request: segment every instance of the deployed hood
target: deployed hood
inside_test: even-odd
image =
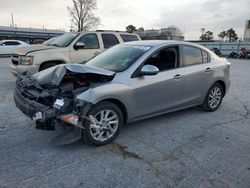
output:
[[[35,51],[39,51],[44,50],[57,48],[54,46],[49,46],[41,44],[37,45],[33,45],[18,47],[16,48],[14,53],[20,55],[27,55],[27,54]]]
[[[88,76],[101,77],[106,78],[104,82],[109,81],[110,81],[114,78],[115,74],[115,72],[104,69],[93,67],[77,64],[72,64],[68,65],[64,64],[63,65],[59,65],[45,70],[40,72],[33,75],[33,79],[41,85],[51,85],[56,86],[60,85],[60,84],[65,77],[74,75],[77,76],[77,75],[81,76],[85,75]]]

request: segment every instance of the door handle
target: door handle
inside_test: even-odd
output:
[[[210,73],[208,72],[212,72],[212,69],[208,67],[208,68],[205,69],[205,72]]]
[[[174,80],[178,80],[182,78],[183,76],[179,74],[175,75],[173,78]]]

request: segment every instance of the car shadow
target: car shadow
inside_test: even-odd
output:
[[[198,114],[205,113],[196,107],[191,107],[193,108],[190,108],[174,112],[168,113],[150,118],[149,118],[124,125],[123,129],[120,134],[121,136],[125,130],[126,134],[129,134],[134,131],[137,130],[142,131],[140,130],[146,129],[150,127],[152,127],[152,125],[157,126],[161,123],[166,121],[166,119],[171,119],[171,121],[174,121],[178,119],[182,116],[190,116],[190,114]],[[69,149],[81,147],[87,148],[90,147],[96,148],[97,147],[90,146],[81,139],[77,139],[79,140],[74,140],[74,141],[70,143],[60,144],[54,144],[52,141],[51,144],[52,144],[56,147],[63,149]],[[52,138],[55,139],[57,138]]]

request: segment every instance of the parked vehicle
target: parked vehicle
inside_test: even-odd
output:
[[[47,45],[38,45],[20,48],[16,53],[12,55],[12,60],[11,71],[14,75],[27,74],[33,74],[40,71],[51,67],[56,65],[68,63],[78,63],[85,62],[97,55],[103,51],[113,46],[124,42],[140,40],[140,37],[136,34],[132,34],[123,32],[101,31],[94,32],[68,33],[63,35],[55,38],[52,42],[50,40]]]
[[[228,58],[237,58],[238,56],[238,54],[236,52],[232,51],[228,56]]]
[[[241,48],[240,52],[238,57],[241,58],[245,58],[246,60],[249,56],[250,52],[250,50],[248,50],[245,48]]]
[[[54,42],[57,37],[52,37],[54,38],[51,38],[47,40],[42,43],[44,45],[49,45],[53,42]]]
[[[212,48],[211,51],[213,51],[216,55],[221,56],[221,53],[219,49],[217,48]]]
[[[22,41],[16,40],[3,40],[1,41],[0,42],[0,55],[8,55],[8,56],[12,54],[15,51],[16,47],[27,46],[28,46],[30,45]]]
[[[16,106],[25,114],[36,122],[38,129],[54,129],[55,127],[66,123],[67,127],[71,127],[79,135],[89,143],[97,146],[107,144],[116,138],[124,124],[166,113],[194,106],[199,106],[204,110],[210,112],[217,110],[229,88],[229,74],[230,64],[225,58],[220,58],[212,52],[201,46],[191,43],[176,41],[137,41],[118,45],[106,51],[89,61],[84,65],[77,64],[65,65],[59,65],[40,72],[32,76],[23,76],[18,78],[14,96]]]

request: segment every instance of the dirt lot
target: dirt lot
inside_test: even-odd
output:
[[[230,91],[225,98],[221,107],[218,111],[211,113],[200,111],[194,108],[150,119],[125,126],[119,137],[111,144],[100,148],[85,146],[80,140],[71,144],[58,146],[52,143],[58,133],[41,131],[34,128],[34,123],[25,117],[14,105],[12,95],[15,84],[15,78],[10,74],[9,69],[10,60],[1,58],[0,63],[0,187],[131,187],[238,187],[250,187],[250,116],[249,112],[250,106],[250,61],[232,60],[231,85]]]

